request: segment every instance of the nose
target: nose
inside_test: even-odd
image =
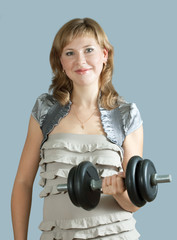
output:
[[[76,63],[79,65],[81,65],[85,63],[86,61],[86,59],[84,53],[80,52],[78,52],[76,56]]]

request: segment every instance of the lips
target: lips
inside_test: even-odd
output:
[[[83,68],[81,69],[79,69],[74,72],[81,74],[87,73],[90,69],[89,67],[89,69]]]

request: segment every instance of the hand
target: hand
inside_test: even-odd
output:
[[[113,195],[113,196],[117,195],[116,196],[121,194],[126,190],[125,185],[125,180],[124,182],[125,177],[125,173],[124,172],[120,172],[120,173],[113,175],[114,176],[105,177],[102,182],[102,190],[104,194]]]

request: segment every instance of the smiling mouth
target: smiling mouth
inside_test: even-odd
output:
[[[79,69],[75,71],[75,72],[79,74],[83,74],[87,73],[90,69]]]

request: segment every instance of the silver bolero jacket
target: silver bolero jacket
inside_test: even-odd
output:
[[[122,145],[126,136],[131,133],[137,129],[142,125],[142,121],[140,113],[135,103],[129,103],[125,102],[120,104],[120,106],[114,109],[110,110],[105,109],[101,107],[101,106],[98,100],[98,104],[101,116],[101,121],[108,140],[117,145],[122,149]],[[59,103],[53,96],[48,94],[49,93],[44,93],[38,97],[32,110],[32,115],[38,122],[42,131],[43,135],[43,140],[41,144],[41,148],[43,144],[48,138],[48,135],[53,129],[60,121],[64,117],[69,113],[72,102],[70,100],[67,105],[63,106],[59,104]]]

